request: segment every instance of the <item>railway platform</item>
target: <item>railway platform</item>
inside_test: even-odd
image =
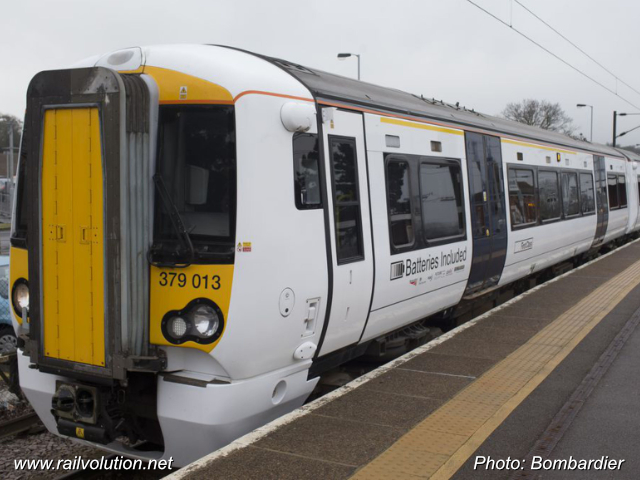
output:
[[[636,478],[640,468],[636,442],[640,423],[640,383],[637,379],[640,372],[640,246],[639,240],[533,289],[286,416],[246,436],[168,477],[174,479],[332,479],[499,478]]]

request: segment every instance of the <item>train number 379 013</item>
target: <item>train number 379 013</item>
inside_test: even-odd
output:
[[[188,285],[199,290],[200,288],[218,290],[221,286],[221,280],[219,275],[206,275],[194,274],[189,277],[186,273],[165,272],[161,272],[160,275],[159,285],[163,287],[169,286],[170,287],[176,286],[182,288],[186,287]]]

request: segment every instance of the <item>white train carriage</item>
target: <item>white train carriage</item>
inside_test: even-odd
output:
[[[16,211],[11,240],[11,279],[16,328],[21,338],[19,361],[22,388],[49,430],[132,456],[173,458],[181,466],[302,404],[313,390],[321,373],[384,342],[385,336],[557,264],[593,254],[604,245],[639,231],[637,156],[393,90],[321,72],[280,60],[221,46],[179,45],[127,49],[81,62],[72,69],[38,74],[31,83],[20,160]]]

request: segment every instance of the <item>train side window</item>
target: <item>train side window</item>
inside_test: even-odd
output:
[[[459,164],[445,163],[424,163],[420,163],[420,190],[423,231],[423,236],[427,242],[437,242],[456,241],[465,235],[464,207],[463,206],[461,168]]]
[[[560,218],[562,209],[561,200],[559,190],[558,173],[550,171],[538,171],[540,216],[542,221],[554,220]]]
[[[608,191],[609,205],[609,209],[612,210],[620,208],[618,195],[617,180],[617,175],[608,174],[607,177]]]
[[[519,226],[532,225],[537,222],[537,217],[535,187],[534,170],[514,168],[508,171],[510,209],[512,226]]]
[[[580,186],[581,208],[583,214],[589,214],[595,212],[595,198],[593,176],[591,173],[580,173]]]
[[[565,173],[562,174],[562,183],[563,205],[564,217],[571,217],[580,214],[580,204],[577,173]]]
[[[297,208],[301,210],[308,209],[315,209],[323,207],[322,206],[319,167],[319,159],[318,134],[296,133],[293,137],[294,179],[295,193],[295,203]]]
[[[361,213],[358,185],[358,176],[355,138],[329,136],[329,147],[331,158],[332,186],[333,190],[337,261],[341,264],[350,263],[364,259],[362,236]]]
[[[393,159],[389,159],[386,167],[387,181],[387,191],[388,211],[391,246],[394,248],[402,248],[412,246],[415,240],[411,206],[410,167],[408,162]]]
[[[627,199],[626,180],[624,175],[618,175],[618,192],[619,202],[620,208],[627,208]]]

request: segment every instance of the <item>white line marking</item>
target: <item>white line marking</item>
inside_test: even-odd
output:
[[[398,370],[408,371],[413,372],[425,374],[439,375],[444,376],[458,377],[461,378],[475,379],[478,377],[456,374],[452,374],[448,373],[440,372],[425,371],[405,368],[401,367],[397,367]]]

